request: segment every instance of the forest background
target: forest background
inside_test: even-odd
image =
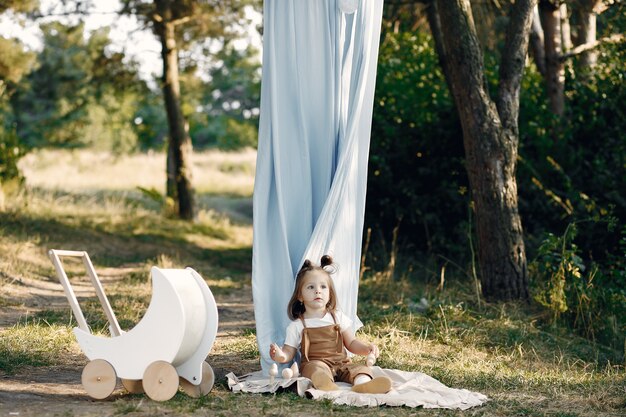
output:
[[[516,178],[528,262],[529,296],[514,306],[532,317],[545,332],[586,339],[594,348],[595,364],[624,364],[626,349],[626,136],[625,46],[626,10],[622,3],[609,1],[540,2],[531,28],[529,56],[524,68],[519,98],[519,143]],[[467,296],[464,303],[481,314],[489,303],[481,292],[481,272],[477,265],[474,206],[466,166],[462,127],[432,27],[431,2],[397,2],[390,0],[385,3],[372,127],[362,279],[378,279],[390,283],[413,283],[432,290],[410,294],[389,308],[398,314],[449,285],[457,285]],[[42,51],[31,51],[16,38],[0,38],[0,210],[5,212],[0,230],[10,232],[11,212],[22,210],[28,188],[19,161],[26,155],[51,149],[103,152],[116,156],[161,153],[172,155],[172,112],[162,78],[147,79],[139,74],[138,63],[121,51],[113,51],[107,27],[86,33],[83,23],[69,24],[62,17],[89,15],[89,2],[66,1],[57,21],[42,23]],[[185,153],[218,150],[235,153],[256,147],[261,71],[259,50],[238,42],[251,24],[246,7],[262,12],[259,1],[239,1],[222,7],[218,1],[208,11],[187,0],[180,16],[171,18],[200,22],[174,32],[178,48],[175,66],[180,87],[178,111],[185,125],[180,144],[191,141]],[[509,20],[509,2],[472,2],[472,11],[482,49],[486,84],[495,97],[506,25]],[[162,187],[139,188],[140,195],[157,203],[164,218],[181,217],[180,188],[165,182]],[[40,21],[48,12],[39,9],[36,1],[1,2],[0,11],[19,19]],[[152,2],[123,1],[121,14],[135,14],[147,32],[163,37],[147,8]],[[591,21],[596,32],[589,37]]]

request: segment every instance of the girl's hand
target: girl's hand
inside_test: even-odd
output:
[[[287,357],[286,355],[283,351],[277,344],[273,343],[270,346],[270,351],[269,349],[270,356],[274,361],[278,362],[283,363],[287,361]]]
[[[369,353],[367,354],[373,354],[375,358],[378,358],[380,354],[379,348],[374,344],[373,343],[369,345]]]

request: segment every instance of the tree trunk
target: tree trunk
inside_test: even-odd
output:
[[[601,1],[595,0],[579,0],[576,14],[578,23],[576,44],[577,46],[581,45],[594,43],[596,40],[596,14],[594,10],[597,5]],[[597,61],[597,51],[592,49],[581,54],[579,62],[579,67],[583,69],[588,69],[594,66]]]
[[[451,89],[447,55],[443,41],[443,35],[437,6],[437,2],[433,0],[426,4],[426,11],[427,19],[433,38],[436,52],[439,59],[438,60],[443,72],[446,83],[449,89]]]
[[[174,153],[172,149],[172,141],[168,141],[166,161],[166,196],[176,203],[177,199],[177,189],[176,179],[174,157]],[[178,206],[178,204],[175,205]]]
[[[534,60],[536,66],[540,74],[545,78],[546,76],[546,66],[544,44],[544,38],[543,31],[540,20],[538,8],[536,6],[533,11],[533,18],[530,36],[530,52]]]
[[[483,65],[483,56],[472,17],[470,0],[437,0],[452,91],[462,125],[467,169],[470,182],[475,213],[479,263],[481,272],[483,295],[489,300],[529,299],[525,250],[521,222],[518,210],[517,189],[515,175],[518,140],[517,122],[519,105],[519,86],[526,56],[534,2],[530,0],[516,0],[507,33],[507,39],[503,54],[498,106],[490,98]]]
[[[562,49],[561,47],[563,53],[567,52],[573,48],[572,40],[571,29],[569,17],[568,10],[566,3],[561,3],[559,7],[559,14],[561,29],[561,35]]]
[[[192,145],[180,104],[180,90],[178,70],[178,52],[175,33],[175,28],[172,16],[172,0],[161,0],[156,2],[159,18],[155,24],[162,46],[163,71],[162,86],[169,128],[170,139],[168,149],[168,160],[171,156],[171,165],[173,172],[168,172],[168,178],[173,177],[176,184],[176,198],[180,219],[193,220],[195,216],[194,198],[192,184],[192,167],[191,163]]]
[[[564,91],[565,73],[565,68],[563,63],[560,58],[562,51],[562,41],[560,11],[559,7],[554,5],[548,0],[540,0],[539,5],[540,16],[544,34],[544,47],[546,58],[546,82],[551,111],[556,115],[561,116],[564,114],[565,106]]]

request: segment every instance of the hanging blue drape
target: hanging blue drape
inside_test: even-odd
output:
[[[332,254],[338,269],[333,276],[340,309],[354,320],[355,330],[361,324],[356,315],[359,273],[363,228],[370,133],[383,0],[264,0],[262,87],[257,161],[253,203],[253,249],[252,282],[257,338],[263,370],[267,370],[271,361],[268,354],[270,342],[283,343],[285,330],[288,324],[287,305],[294,287],[294,278],[305,258],[317,263],[323,254]]]

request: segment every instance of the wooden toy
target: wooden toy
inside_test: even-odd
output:
[[[288,379],[300,377],[298,365],[295,361],[289,368],[284,368],[281,373],[283,379]],[[272,378],[278,373],[278,369],[275,363],[270,367],[269,373],[270,375],[270,381],[273,382]]]
[[[376,361],[376,357],[373,352],[372,354],[371,352],[367,355],[366,360],[366,365],[370,367],[374,365]]]
[[[291,365],[292,375],[292,376],[298,378],[300,374],[299,372],[299,368],[297,362],[295,362]]]
[[[121,330],[87,253],[83,251],[50,250],[49,254],[78,324],[73,331],[83,352],[90,361],[84,368],[82,374],[82,383],[89,396],[96,399],[105,399],[113,392],[118,376],[126,389],[132,393],[144,392],[154,401],[164,401],[173,397],[180,386],[186,394],[196,398],[208,394],[214,385],[214,372],[205,360],[217,336],[218,314],[215,299],[203,278],[194,269],[163,269],[152,267],[151,272],[153,291],[151,302],[143,317],[137,325],[127,332]],[[78,257],[82,259],[109,323],[111,337],[98,336],[91,333],[59,257]]]
[[[285,379],[291,379],[293,376],[293,370],[290,368],[284,368],[282,371],[282,377]]]
[[[273,363],[270,368],[269,371],[270,380],[270,384],[273,384],[276,376],[278,373],[278,368],[276,363]]]

